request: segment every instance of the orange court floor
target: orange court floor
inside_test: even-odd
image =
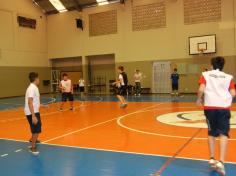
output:
[[[196,106],[194,102],[170,101],[130,101],[127,109],[121,109],[118,102],[114,101],[74,101],[75,110],[70,112],[67,104],[63,112],[58,111],[59,102],[50,103],[47,107],[41,107],[42,129],[42,133],[39,138],[43,144],[49,144],[62,146],[77,147],[110,151],[115,151],[166,156],[173,156],[190,138],[194,136],[193,140],[179,153],[178,157],[182,158],[199,159],[207,160],[209,158],[207,140],[207,128],[198,125],[204,124],[203,110]],[[18,106],[14,108],[6,109],[0,111],[0,138],[21,141],[27,141],[30,137],[30,132],[27,121],[24,115],[23,107]],[[236,128],[231,128],[229,146],[226,162],[236,163]],[[167,119],[168,115],[173,116],[173,113],[181,113],[181,120],[175,117]],[[159,121],[158,117],[166,114],[167,123]],[[200,112],[195,119],[194,114],[188,116],[187,112]],[[232,107],[232,111],[236,111],[235,103]],[[186,118],[189,116],[193,117],[190,119]],[[231,124],[235,127],[235,123]],[[181,125],[186,124],[186,126]]]

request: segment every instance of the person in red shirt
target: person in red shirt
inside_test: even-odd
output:
[[[199,106],[204,105],[204,113],[206,117],[208,126],[208,137],[210,153],[210,159],[209,164],[217,171],[223,176],[225,175],[225,170],[224,163],[226,154],[229,135],[230,127],[230,119],[231,115],[230,111],[230,107],[234,98],[236,94],[234,85],[233,76],[227,74],[222,71],[224,67],[225,61],[224,57],[216,57],[211,59],[211,63],[214,70],[203,72],[203,73],[199,81],[200,86],[198,92],[198,96],[197,103]],[[218,161],[215,160],[215,141],[218,136],[220,139],[220,160]]]

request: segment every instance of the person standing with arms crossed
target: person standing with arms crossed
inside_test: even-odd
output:
[[[136,95],[140,96],[141,94],[141,87],[142,73],[141,74],[140,70],[137,69],[135,72],[134,76],[135,86],[135,97]]]
[[[222,71],[224,67],[225,63],[225,59],[222,57],[216,57],[211,59],[211,64],[214,70],[210,71],[203,72],[202,76],[199,82],[200,86],[198,92],[198,96],[197,103],[200,107],[204,103],[204,113],[206,117],[208,126],[208,139],[210,154],[210,158],[209,163],[211,166],[213,168],[223,176],[225,175],[225,170],[224,163],[227,149],[230,127],[230,119],[231,115],[230,111],[230,107],[234,98],[236,94],[234,85],[233,76],[227,74]],[[220,161],[215,160],[215,142],[217,137],[221,138],[220,139]]]
[[[39,135],[41,132],[41,126],[42,126],[40,114],[39,110],[40,108],[40,95],[38,87],[40,82],[39,78],[37,73],[33,72],[32,71],[29,75],[30,84],[27,89],[26,91],[25,98],[25,106],[24,111],[30,126],[31,131],[32,135],[31,142],[32,140],[32,144],[29,150],[32,154],[37,155],[39,154],[39,151],[37,149],[36,143]]]
[[[83,100],[85,89],[85,80],[81,77],[78,82],[79,84],[79,91],[80,95],[82,101]]]
[[[62,101],[60,107],[60,111],[63,111],[64,103],[65,102],[68,100],[70,101],[70,110],[73,110],[73,103],[74,99],[73,94],[73,88],[72,83],[70,79],[68,79],[68,76],[65,72],[63,75],[63,79],[60,83],[60,87],[62,94]]]

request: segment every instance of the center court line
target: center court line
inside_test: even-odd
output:
[[[135,111],[131,113],[126,114],[122,116],[117,117],[109,120],[98,123],[95,124],[87,127],[76,130],[62,135],[55,137],[51,139],[49,139],[41,143],[46,143],[57,139],[62,138],[69,135],[74,134],[79,132],[84,131],[88,129],[93,128],[97,126],[105,124],[116,120],[122,117],[123,117],[134,114],[140,111],[142,111],[146,109],[156,107],[154,106],[158,106],[163,103],[158,103],[158,104],[146,107]]]

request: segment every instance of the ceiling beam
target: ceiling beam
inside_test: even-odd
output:
[[[73,0],[76,5],[76,11],[77,9],[80,13],[82,11],[82,7],[79,3],[78,0]]]
[[[53,11],[49,11],[44,14],[49,15],[60,13],[56,10],[51,10]]]

